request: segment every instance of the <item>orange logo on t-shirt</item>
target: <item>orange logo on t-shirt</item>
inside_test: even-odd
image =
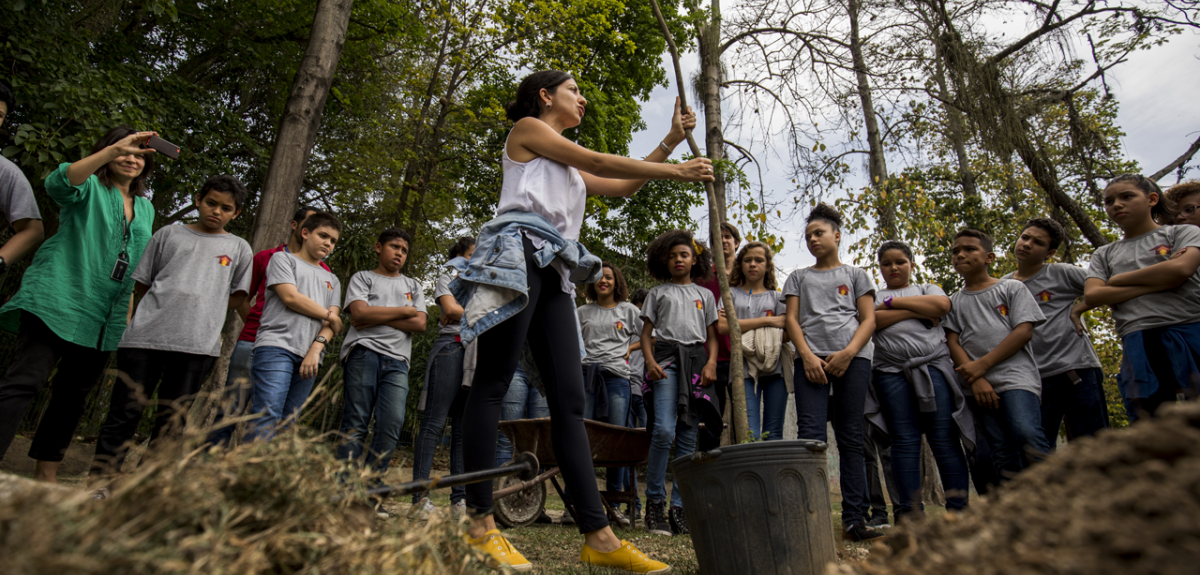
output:
[[[413,301],[412,294],[411,292],[407,292],[405,293],[406,299],[409,305],[412,305]]]
[[[696,305],[697,310],[704,310],[703,301],[704,300],[698,299],[693,301]]]
[[[1052,293],[1047,290],[1044,290],[1036,295],[1039,301],[1044,302],[1049,302],[1052,298]]]
[[[219,264],[223,267],[228,267],[232,262],[231,258],[226,255],[217,256]]]
[[[1009,307],[1005,304],[1001,304],[995,307],[1001,315],[1007,317],[1009,314]]]
[[[621,331],[625,329],[625,325],[620,321],[616,321],[615,324],[617,331]]]
[[[1159,245],[1152,248],[1153,252],[1160,256],[1166,256],[1170,255],[1173,246],[1165,245]]]
[[[330,291],[334,290],[333,289],[331,282],[327,281],[326,280],[327,289]]]
[[[844,296],[849,295],[850,291],[848,287],[849,286],[843,285],[838,286],[837,290],[839,295],[840,295]]]
[[[764,317],[770,317],[774,316],[774,311],[772,310],[765,310],[764,313]]]

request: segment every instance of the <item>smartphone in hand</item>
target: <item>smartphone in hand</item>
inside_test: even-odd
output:
[[[180,154],[180,147],[163,139],[158,136],[152,136],[141,146],[144,148],[151,148],[173,159],[177,159]]]

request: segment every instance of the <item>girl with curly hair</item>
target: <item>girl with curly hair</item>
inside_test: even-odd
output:
[[[653,351],[645,354],[646,380],[643,390],[647,397],[651,445],[648,463],[646,496],[648,501],[645,519],[648,531],[662,536],[688,532],[678,485],[673,486],[669,513],[666,507],[665,477],[671,444],[675,443],[675,457],[684,457],[694,451],[700,417],[694,402],[692,384],[697,381],[702,388],[708,388],[716,379],[717,347],[715,324],[717,320],[716,301],[709,290],[695,283],[708,277],[713,269],[712,253],[688,231],[674,230],[657,237],[647,249],[647,265],[650,276],[665,282],[650,289],[641,311],[642,324],[641,349]]]

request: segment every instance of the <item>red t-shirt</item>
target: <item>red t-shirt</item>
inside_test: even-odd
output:
[[[255,295],[254,303],[245,320],[244,327],[238,338],[239,341],[254,342],[260,325],[260,320],[264,307],[267,284],[265,275],[268,264],[273,254],[286,250],[286,243],[274,248],[261,251],[253,257],[251,285],[248,292]],[[332,271],[323,261],[319,264],[327,271]]]
[[[718,334],[718,361],[730,361],[730,340],[728,335],[722,335]],[[721,301],[721,293],[717,276],[715,270],[709,280],[698,284],[708,289],[712,292],[716,301]]]

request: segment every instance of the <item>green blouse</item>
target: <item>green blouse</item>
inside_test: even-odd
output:
[[[150,201],[141,197],[135,198],[133,219],[128,244],[124,242],[124,208],[120,190],[105,187],[94,174],[79,186],[71,185],[66,173],[69,163],[63,163],[45,181],[46,192],[60,207],[58,231],[41,245],[23,277],[21,288],[13,298],[0,308],[0,328],[15,332],[19,330],[21,310],[34,314],[62,339],[86,347],[107,351],[116,350],[125,328],[134,272],[152,233],[154,209]],[[115,281],[110,277],[124,243],[129,265],[122,282]]]

